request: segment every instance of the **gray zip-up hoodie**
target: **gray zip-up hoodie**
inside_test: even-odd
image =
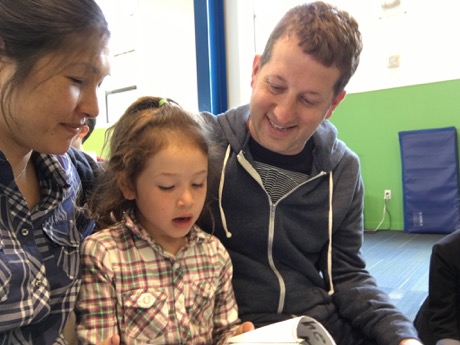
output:
[[[241,319],[253,321],[257,324],[271,323],[298,315],[308,315],[325,324],[333,336],[340,337],[341,327],[336,322],[350,324],[368,337],[383,345],[398,344],[404,338],[417,338],[417,334],[410,321],[391,304],[387,295],[378,288],[375,281],[366,270],[361,251],[363,236],[363,190],[358,157],[338,139],[335,127],[325,119],[312,137],[314,144],[312,171],[310,179],[273,203],[264,188],[247,148],[249,137],[248,127],[249,107],[245,105],[228,111],[218,116],[203,114],[211,124],[217,140],[224,148],[225,155],[222,159],[222,172],[219,183],[218,199],[212,207],[215,218],[215,232],[230,253],[234,268],[233,282]],[[345,344],[337,338],[338,344]],[[209,222],[205,228],[211,229]]]

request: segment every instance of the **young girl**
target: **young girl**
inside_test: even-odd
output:
[[[25,0],[5,1],[0,2],[0,304],[0,344],[63,344],[75,337],[75,325],[70,322],[80,284],[80,256],[79,249],[82,233],[93,229],[92,223],[75,204],[79,196],[83,196],[82,187],[89,188],[94,175],[89,162],[78,151],[69,150],[72,140],[87,118],[95,118],[99,112],[97,95],[99,86],[109,72],[108,55],[109,32],[107,22],[101,10],[94,0]],[[69,326],[66,341],[63,333],[65,324]]]
[[[83,277],[77,308],[79,316],[78,334],[80,342],[93,344],[118,332],[122,344],[221,344],[234,332],[238,322],[237,309],[231,284],[232,268],[228,253],[217,239],[194,226],[203,208],[207,192],[207,181],[210,175],[208,158],[209,148],[203,127],[190,115],[170,100],[144,96],[133,103],[110,130],[110,156],[89,206],[101,230],[87,238],[82,247]]]

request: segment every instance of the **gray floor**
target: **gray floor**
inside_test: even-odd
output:
[[[366,232],[364,237],[363,252],[367,265],[367,268],[370,272],[375,277],[380,288],[387,293],[398,308],[412,320],[415,316],[428,291],[428,280],[429,262],[432,245],[438,240],[445,236],[441,234],[419,234],[405,233],[401,231],[378,231],[376,232]]]

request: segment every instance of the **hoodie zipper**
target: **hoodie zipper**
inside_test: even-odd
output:
[[[244,155],[244,151],[240,151],[237,158],[242,167],[257,181],[266,195],[270,206],[269,225],[269,234],[267,252],[267,256],[270,268],[276,276],[278,280],[280,290],[280,294],[278,304],[277,313],[281,314],[284,308],[286,289],[284,280],[278,269],[276,267],[273,258],[273,245],[275,226],[275,217],[277,204],[287,197],[299,188],[308,183],[326,174],[326,172],[322,171],[296,187],[282,197],[274,204],[272,202],[270,196],[267,192],[259,175],[255,168],[248,162]]]

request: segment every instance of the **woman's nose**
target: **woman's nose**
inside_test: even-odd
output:
[[[84,114],[86,118],[87,117],[94,117],[98,116],[99,112],[99,102],[97,92],[97,90],[85,90],[82,94],[80,100],[80,112]]]

